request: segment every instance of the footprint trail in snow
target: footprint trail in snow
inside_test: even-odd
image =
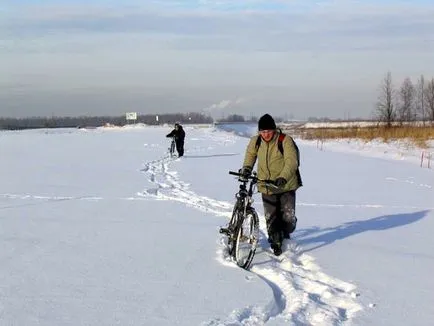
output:
[[[218,325],[264,325],[273,321],[279,324],[302,325],[340,325],[348,321],[362,308],[357,299],[359,295],[355,291],[356,287],[349,283],[334,278],[323,273],[312,257],[301,252],[300,248],[292,241],[285,244],[284,253],[276,258],[271,252],[264,236],[260,240],[256,255],[251,267],[250,271],[263,280],[270,288],[273,294],[272,298],[266,306],[249,306],[235,310],[224,320],[217,319],[204,322],[203,325],[211,326]],[[167,157],[146,163],[142,170],[148,177],[153,186],[137,195],[158,200],[164,200],[177,201],[200,210],[212,213],[219,216],[231,217],[232,203],[217,200],[197,194],[189,189],[188,184],[180,180],[177,172],[169,169],[173,159]],[[222,237],[217,252],[219,261],[224,265],[236,266],[227,256]],[[266,234],[264,218],[260,216],[261,234]]]

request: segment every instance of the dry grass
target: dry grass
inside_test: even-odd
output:
[[[305,139],[325,140],[330,139],[342,139],[346,138],[361,139],[366,141],[370,141],[374,139],[381,139],[385,142],[393,140],[407,139],[411,141],[416,145],[422,148],[427,148],[427,141],[434,139],[434,126],[422,126],[418,127],[406,126],[396,126],[391,128],[381,127],[352,127],[330,128],[320,128],[304,129],[301,133],[301,137]]]

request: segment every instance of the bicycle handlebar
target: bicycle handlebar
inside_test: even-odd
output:
[[[273,183],[275,182],[271,180],[267,180],[259,179],[255,176],[245,176],[239,172],[229,171],[230,176],[231,175],[234,175],[240,177],[244,177],[242,178],[253,180],[257,182],[263,183],[267,186],[270,186],[277,189],[280,188]]]
[[[229,174],[237,176],[243,176],[241,173],[232,171],[229,171]]]

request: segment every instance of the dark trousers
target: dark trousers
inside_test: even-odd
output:
[[[294,231],[296,227],[295,204],[296,206],[296,193],[293,189],[293,191],[286,192],[279,194],[266,195],[262,194],[263,205],[269,239],[273,242],[281,242],[284,235],[288,235]]]
[[[176,147],[178,154],[179,158],[180,157],[184,155],[184,141],[182,140],[183,141],[179,140],[176,140]]]

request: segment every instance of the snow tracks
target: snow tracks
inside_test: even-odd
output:
[[[265,223],[264,219],[260,215],[261,237],[258,249],[250,270],[253,274],[246,272],[246,283],[253,277],[260,277],[270,288],[273,296],[267,306],[249,306],[235,310],[224,320],[217,319],[204,322],[203,325],[211,326],[222,325],[340,325],[349,323],[356,312],[362,309],[358,301],[355,286],[327,275],[323,273],[312,257],[301,252],[300,247],[292,240],[284,244],[285,250],[281,256],[276,257],[272,254],[266,238]],[[164,158],[146,163],[142,170],[147,176],[153,186],[138,194],[143,197],[158,200],[178,201],[187,205],[216,215],[230,217],[232,208],[232,203],[217,200],[200,195],[190,190],[188,184],[180,180],[178,173],[169,169],[174,159],[165,156]],[[217,250],[217,258],[222,264],[236,266],[229,259],[222,240]]]

